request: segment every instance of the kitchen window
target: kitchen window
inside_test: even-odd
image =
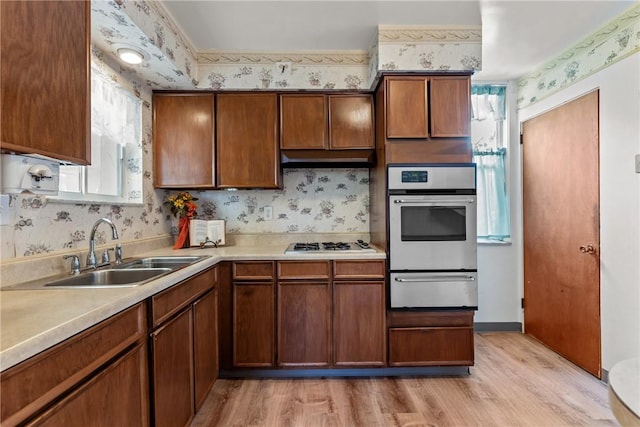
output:
[[[472,137],[473,159],[477,166],[477,233],[479,242],[505,242],[510,240],[510,225],[506,167],[507,149],[506,86],[500,85],[473,85],[471,98],[472,108],[471,137]]]
[[[61,165],[59,191],[58,195],[47,199],[63,202],[75,201],[116,204],[142,204],[142,150],[141,146],[142,126],[142,108],[140,99],[121,87],[108,76],[104,75],[98,68],[91,67],[91,166]]]

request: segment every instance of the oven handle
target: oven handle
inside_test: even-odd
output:
[[[469,281],[475,281],[475,276],[444,276],[436,277],[430,276],[432,277],[406,279],[397,277],[394,278],[395,281],[401,283],[406,283],[429,282],[446,282]]]
[[[454,203],[458,204],[463,203],[474,203],[475,201],[474,199],[452,200],[443,199],[439,199],[433,200],[434,199],[426,200],[415,200],[399,199],[395,199],[394,202],[396,204],[433,204]]]

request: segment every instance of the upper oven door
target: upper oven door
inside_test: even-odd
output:
[[[390,270],[477,270],[476,195],[392,195],[389,199],[389,226]]]

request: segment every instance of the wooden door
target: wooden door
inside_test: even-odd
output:
[[[275,326],[274,287],[273,282],[258,282],[252,283],[234,282],[233,287],[233,366],[238,367],[273,367],[275,355]]]
[[[198,300],[193,304],[194,350],[194,373],[195,407],[196,411],[201,407],[209,391],[213,385],[218,375],[218,343],[217,320],[217,288],[213,290]]]
[[[523,216],[524,260],[524,311],[525,331],[597,377],[601,376],[599,201],[599,137],[598,92],[595,91],[523,123]]]
[[[215,184],[214,127],[214,94],[178,94],[156,93],[153,97],[153,122],[154,186],[162,188],[180,187],[201,188],[213,188]]]
[[[341,282],[335,281],[333,292],[333,324],[334,358],[335,366],[382,366],[386,365],[385,316],[386,311],[385,296],[385,287],[383,281],[349,281]]]
[[[370,149],[374,148],[374,136],[373,99],[371,95],[365,94],[357,95],[335,95],[329,96],[329,111],[330,149]]]
[[[277,103],[277,95],[273,93],[253,93],[249,94],[217,94],[217,103],[216,119],[217,127],[217,179],[218,187],[229,188],[278,188],[280,175],[279,166]]]
[[[297,366],[328,367],[330,363],[330,306],[331,302],[329,282],[318,282],[296,281],[294,282],[278,282],[278,311],[277,331],[278,343],[278,366]]]
[[[193,360],[192,309],[187,309],[177,317],[169,321],[151,335],[154,414],[154,425],[158,427],[163,426],[185,426],[192,418],[194,414],[193,381]]]
[[[327,109],[327,95],[318,94],[294,95],[280,95],[280,118],[281,138],[280,147],[283,149],[325,149],[327,146],[327,130],[328,126]]]
[[[429,91],[431,127],[430,133],[432,137],[466,137],[470,135],[471,112],[470,103],[470,77],[466,76],[452,76],[448,77],[431,77]]]
[[[386,79],[386,109],[387,113],[386,122],[386,134],[387,138],[417,138],[426,139],[428,136],[428,121],[427,80],[425,77],[390,77]]]

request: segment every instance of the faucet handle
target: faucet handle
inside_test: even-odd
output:
[[[109,251],[114,251],[114,248],[109,248],[105,249],[102,255],[102,264],[109,264],[110,262],[110,258]]]
[[[122,262],[122,245],[119,243],[117,243],[115,247],[115,263],[117,264],[121,264]]]
[[[73,275],[79,275],[80,273],[80,263],[79,256],[75,254],[71,254],[73,255],[65,255],[64,254],[63,259],[71,259],[71,269],[70,274]]]

